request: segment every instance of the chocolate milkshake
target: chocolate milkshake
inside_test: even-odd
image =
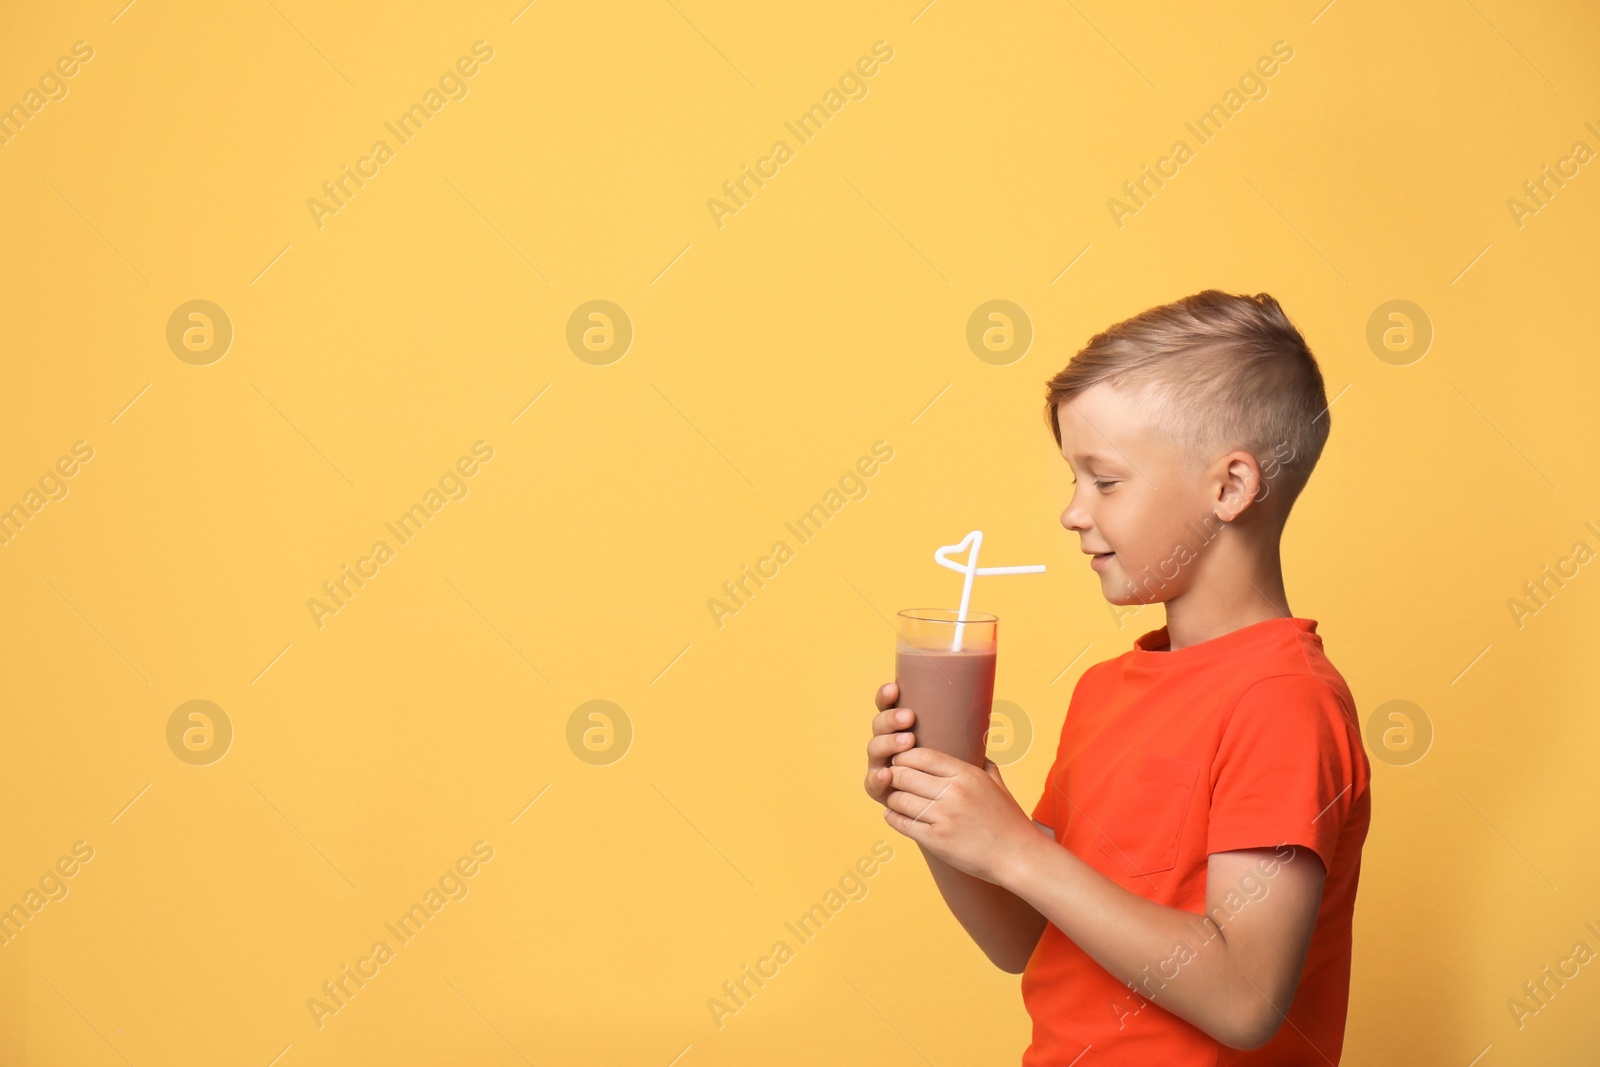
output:
[[[915,720],[912,727],[917,747],[933,748],[981,767],[985,760],[985,736],[989,726],[996,669],[995,647],[962,650],[914,648],[901,641],[896,654],[896,683],[899,690],[896,706],[914,710]]]

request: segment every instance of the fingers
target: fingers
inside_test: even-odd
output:
[[[880,712],[872,720],[873,734],[885,734],[900,730],[909,729],[915,720],[915,713],[910,709],[891,708]]]
[[[871,799],[880,804],[884,803],[887,793],[890,788],[890,780],[886,775],[885,770],[876,768],[868,771],[864,783],[864,790]]]
[[[891,776],[887,781],[893,790],[905,792],[930,801],[944,794],[954,784],[950,778],[940,778],[906,766],[896,765],[890,768]]]
[[[869,769],[875,770],[887,766],[894,755],[914,747],[915,739],[911,732],[894,733],[874,736],[868,743]]]
[[[868,767],[863,789],[874,800],[881,803],[891,786],[891,778],[887,770],[890,759],[898,753],[911,750],[915,745],[915,737],[909,730],[915,718],[913,710],[894,708],[894,703],[899,695],[898,686],[893,681],[880,687],[874,699],[879,710],[872,720],[873,736],[867,745]]]
[[[884,812],[885,821],[895,830],[905,836],[918,840],[920,832],[926,829],[926,825],[915,822],[912,818],[891,809],[886,808]]]
[[[868,743],[868,771],[864,785],[867,794],[873,799],[881,803],[885,794],[891,787],[892,778],[888,769],[889,760],[898,752],[909,751],[915,744],[914,736],[908,732],[875,735]]]
[[[893,766],[907,766],[945,778],[953,778],[969,773],[981,773],[978,768],[957,757],[933,749],[914,746],[894,754],[889,761]]]
[[[892,790],[885,799],[885,805],[888,809],[902,814],[914,821],[926,824],[930,822],[934,804],[934,800],[899,790]]]

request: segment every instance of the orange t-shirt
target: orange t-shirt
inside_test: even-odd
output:
[[[1022,976],[1021,991],[1034,1028],[1022,1067],[1066,1067],[1091,1048],[1083,1066],[1160,1064],[1164,1067],[1326,1067],[1340,1060],[1348,1003],[1353,914],[1362,848],[1370,822],[1369,767],[1350,690],[1324,654],[1314,620],[1288,617],[1264,621],[1170,652],[1166,627],[1140,636],[1130,652],[1089,668],[1075,687],[1053,765],[1031,817],[1054,830],[1057,842],[1119,885],[1157,903],[1196,914],[1190,950],[1204,942],[1208,854],[1248,848],[1277,848],[1282,862],[1316,862],[1299,845],[1319,857],[1327,876],[1308,955],[1287,1019],[1269,1044],[1251,1051],[1231,1049],[1139,993],[1146,988],[1158,996],[1164,979],[1179,977],[1185,953],[1151,965],[1132,988],[1112,975],[1049,923]],[[1223,914],[1239,912],[1271,890],[1272,866],[1240,886]]]

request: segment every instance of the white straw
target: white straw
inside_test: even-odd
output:
[[[964,627],[970,600],[971,589],[977,568],[977,563],[982,541],[981,531],[974,531],[968,535],[971,545],[965,570],[962,593],[958,613],[958,620],[955,631],[953,651],[961,651]]]
[[[1037,573],[1046,571],[1046,565],[1022,565],[980,568],[977,564],[983,536],[981,531],[973,530],[955,545],[942,546],[934,552],[936,562],[940,565],[965,574],[952,651],[961,651],[973,580],[976,575],[987,575]],[[946,558],[945,553],[958,551],[969,548],[966,564],[958,564]]]

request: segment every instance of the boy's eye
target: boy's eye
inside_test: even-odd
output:
[[[1096,480],[1094,483],[1098,489],[1100,489],[1103,493],[1110,486],[1117,484],[1114,480]]]

